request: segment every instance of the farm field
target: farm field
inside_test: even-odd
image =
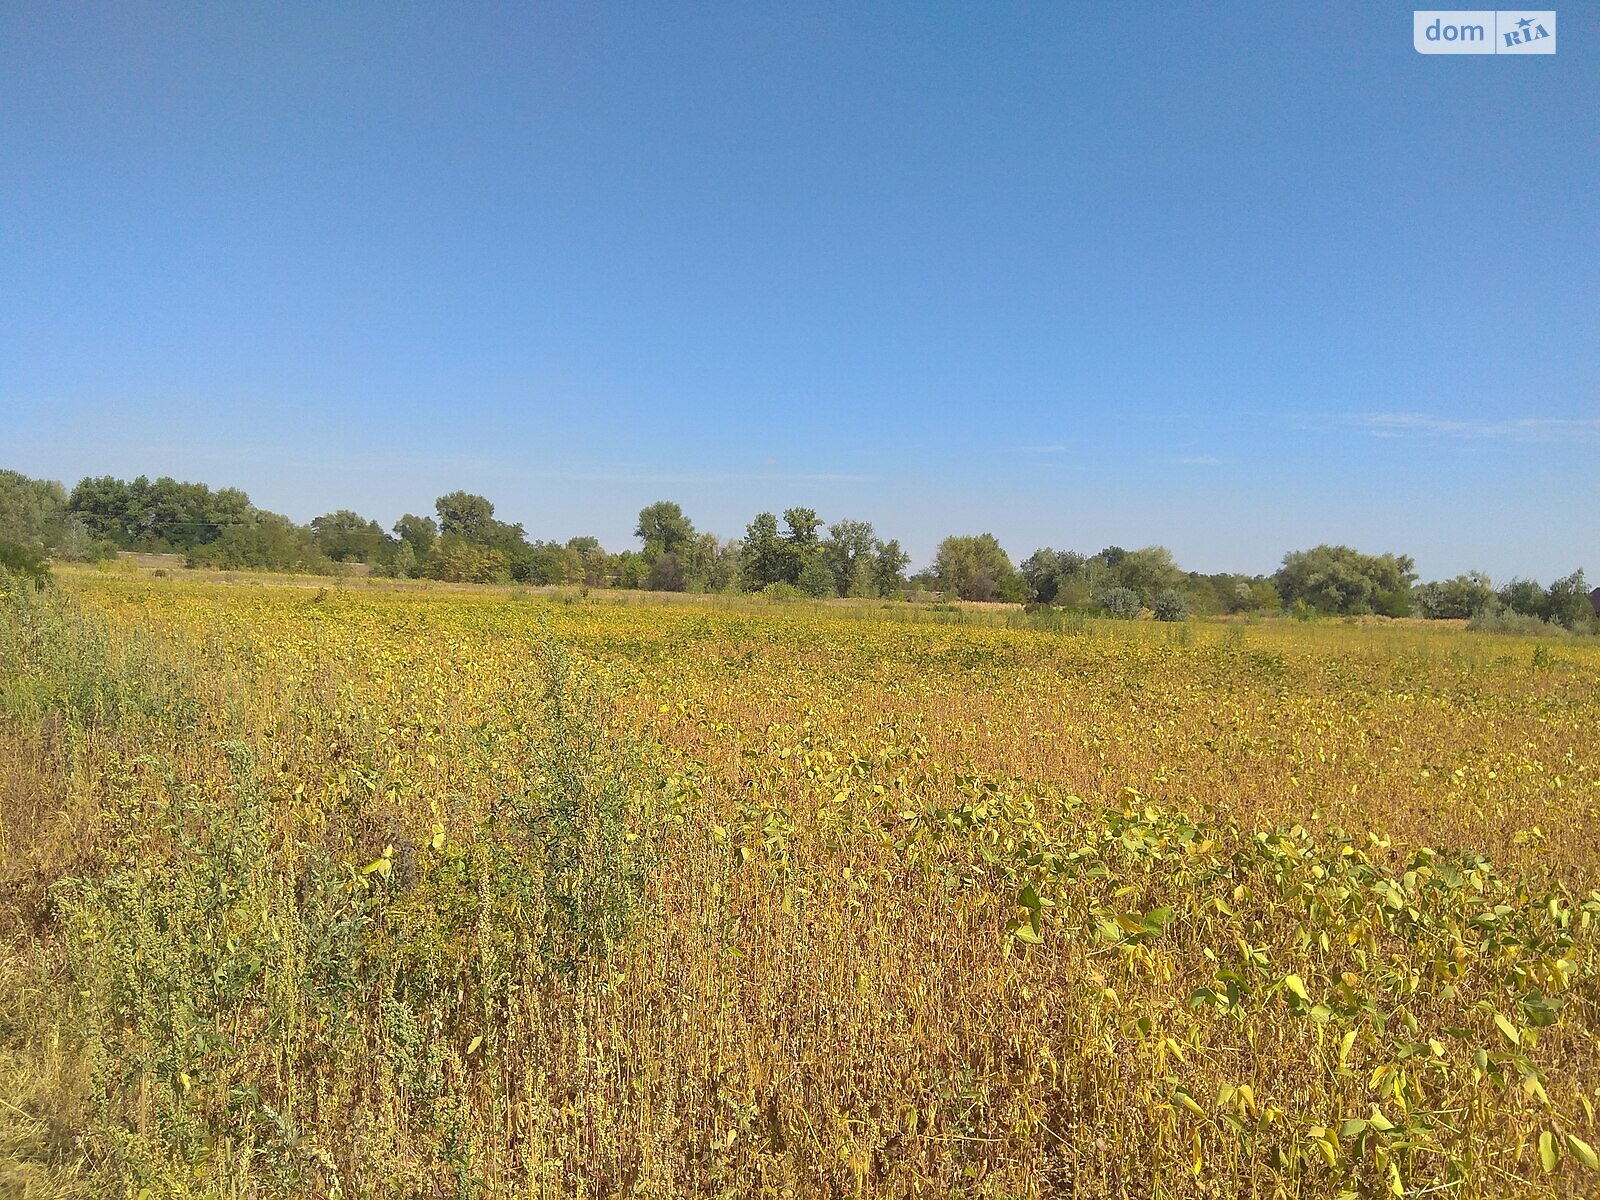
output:
[[[8,584],[0,615],[0,1196],[454,1197],[705,1196],[1589,1196],[1600,1191],[1600,645],[1406,624],[1024,621],[873,606],[619,602],[609,597],[126,579],[65,572],[59,594]]]

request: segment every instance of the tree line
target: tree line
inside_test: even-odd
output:
[[[910,558],[896,539],[882,539],[869,521],[846,519],[827,523],[810,507],[758,513],[737,540],[698,530],[678,503],[660,500],[639,512],[635,547],[608,553],[593,536],[559,542],[530,538],[522,524],[500,520],[490,499],[458,490],[436,498],[432,515],[403,514],[389,529],[349,509],[322,514],[305,525],[255,506],[243,490],[160,478],[85,477],[69,492],[59,483],[0,469],[0,567],[32,573],[48,558],[89,561],[123,551],[182,554],[188,566],[332,574],[358,563],[379,574],[463,582],[583,585],[683,592],[762,592],[776,596],[894,598],[926,592],[966,600],[1052,605],[1132,618],[1147,612],[1164,621],[1209,614],[1288,612],[1298,615],[1376,615],[1528,622],[1578,629],[1598,619],[1581,569],[1548,585],[1517,578],[1498,588],[1481,572],[1420,584],[1412,557],[1326,545],[1289,553],[1272,576],[1184,571],[1162,545],[1129,550],[1112,545],[1092,554],[1043,547],[1015,565],[993,534],[947,536],[926,569],[907,577]]]

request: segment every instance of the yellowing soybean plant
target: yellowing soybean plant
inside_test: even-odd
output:
[[[1408,625],[1072,623],[1037,629],[1001,615],[945,625],[929,610],[611,601],[485,593],[142,582],[81,573],[46,593],[11,584],[0,606],[0,1195],[34,1197],[1586,1196],[1600,1191],[1600,847],[1600,650],[1583,639],[1538,642]]]

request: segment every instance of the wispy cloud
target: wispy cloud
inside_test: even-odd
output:
[[[1214,455],[1192,455],[1179,457],[1172,461],[1177,465],[1200,466],[1221,466],[1222,460]]]
[[[1600,442],[1600,418],[1446,418],[1421,413],[1391,412],[1346,415],[1334,418],[1335,423],[1363,429],[1372,436],[1385,438],[1424,437],[1513,442]]]

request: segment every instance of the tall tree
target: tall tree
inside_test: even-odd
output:
[[[411,547],[416,562],[420,564],[427,559],[439,534],[439,527],[433,518],[406,513],[394,524],[393,531],[397,538]]]
[[[67,514],[67,494],[60,483],[40,479],[36,480],[12,470],[0,470],[0,537],[15,544],[49,550],[59,541]]]
[[[804,556],[819,545],[819,531],[824,524],[813,509],[802,507],[793,507],[783,513],[786,529],[785,540]]]
[[[692,522],[676,502],[658,501],[641,510],[634,535],[642,541],[644,554],[652,561],[661,554],[678,552],[695,538],[695,530]]]
[[[1138,593],[1142,604],[1150,608],[1162,592],[1175,587],[1182,580],[1182,573],[1177,567],[1170,552],[1166,547],[1155,545],[1123,553],[1111,571],[1116,583]]]
[[[226,569],[254,569],[293,572],[327,573],[333,569],[332,562],[316,547],[311,530],[279,514],[257,511],[249,523],[226,526],[213,541],[191,546],[185,554],[190,566],[208,566]]]
[[[820,544],[821,556],[833,576],[836,595],[850,595],[853,591],[860,592],[861,583],[858,574],[870,578],[870,565],[876,542],[875,531],[869,522],[854,520],[842,520],[828,526],[828,537]]]
[[[86,477],[75,486],[69,498],[69,507],[85,524],[93,536],[103,538],[124,547],[131,543],[132,535],[128,522],[132,498],[132,490],[129,482],[109,476]]]
[[[1081,554],[1071,551],[1057,551],[1047,546],[1037,550],[1020,564],[1020,571],[1032,600],[1047,604],[1057,602],[1066,587],[1083,576],[1087,559]]]
[[[783,581],[796,586],[807,567],[820,553],[820,529],[824,524],[813,509],[802,507],[794,507],[784,511],[785,532],[783,538],[785,561],[783,571]]]
[[[376,564],[386,561],[392,552],[393,544],[375,520],[370,522],[351,510],[339,510],[313,519],[310,525],[315,545],[333,561],[353,561]]]
[[[1571,574],[1553,582],[1548,589],[1550,620],[1572,629],[1577,629],[1593,615],[1593,606],[1589,598],[1583,569],[1578,569]]]
[[[1489,577],[1482,572],[1473,571],[1450,580],[1417,585],[1413,594],[1415,607],[1421,616],[1432,619],[1448,619],[1471,618],[1482,610],[1493,607],[1498,600]]]
[[[1023,585],[1006,553],[993,535],[985,533],[980,535],[946,537],[936,552],[935,571],[942,587],[967,600],[988,601],[1021,599]]]
[[[435,504],[441,534],[457,536],[471,542],[482,542],[486,540],[494,523],[494,505],[484,497],[459,490],[437,497]]]
[[[1409,556],[1392,554],[1366,555],[1351,548],[1324,544],[1309,550],[1288,553],[1273,580],[1286,606],[1299,602],[1315,611],[1333,614],[1356,614],[1376,612],[1391,616],[1406,615],[1410,608],[1410,587],[1415,581],[1414,562]]]
[[[903,550],[897,539],[876,543],[872,567],[872,575],[878,596],[884,597],[898,597],[905,584],[905,572],[910,563],[910,555]]]
[[[180,482],[165,476],[153,481],[141,475],[129,483],[108,476],[83,479],[74,489],[67,505],[93,536],[104,538],[123,548],[142,548],[152,550],[182,550],[218,540],[227,528],[257,523],[259,516],[244,492],[229,487],[214,493],[206,484]]]
[[[787,582],[790,558],[786,544],[779,533],[776,517],[771,512],[758,514],[746,528],[740,565],[745,587],[749,590],[759,590],[773,583]]]

